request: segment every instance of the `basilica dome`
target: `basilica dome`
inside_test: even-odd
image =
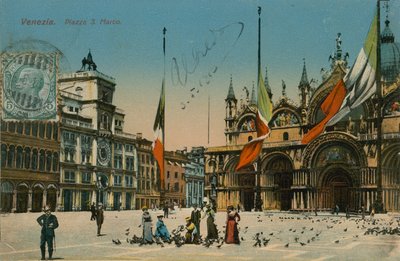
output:
[[[390,21],[386,19],[385,24],[385,28],[381,34],[381,72],[385,82],[389,84],[394,82],[400,73],[400,44],[395,41],[394,35],[389,27]]]

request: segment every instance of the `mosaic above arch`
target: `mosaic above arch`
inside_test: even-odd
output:
[[[298,116],[293,112],[291,110],[285,109],[284,110],[280,110],[277,112],[275,114],[272,118],[271,122],[270,123],[271,127],[283,127],[299,125],[300,124],[300,120]]]

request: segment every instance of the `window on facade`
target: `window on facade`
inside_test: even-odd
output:
[[[289,140],[289,136],[288,132],[284,132],[283,135],[283,140],[285,141]]]
[[[170,188],[170,183],[167,183],[167,189],[169,192]]]
[[[89,151],[82,150],[81,153],[81,163],[84,164],[90,163],[91,152]]]
[[[51,152],[47,152],[46,157],[46,171],[49,172],[51,171],[52,155],[52,153]]]
[[[58,166],[59,160],[58,153],[54,153],[53,157],[53,161],[52,168],[53,172],[57,172],[58,170]]]
[[[178,172],[177,173],[176,171],[174,176],[176,180],[178,177]]]
[[[56,140],[58,139],[58,123],[55,123],[53,126],[54,130],[53,128],[53,139]]]
[[[114,178],[114,186],[121,186],[122,184],[122,177],[119,175],[115,175]]]
[[[18,146],[17,148],[16,159],[16,168],[22,168],[23,164],[23,151],[22,147]]]
[[[114,157],[114,168],[118,169],[122,169],[122,157],[121,155],[117,155],[115,156]]]
[[[18,122],[17,125],[17,133],[19,134],[23,134],[23,123],[22,122]]]
[[[40,171],[44,171],[45,167],[45,154],[44,150],[40,150],[39,157],[39,169]]]
[[[126,143],[125,148],[126,152],[133,152],[133,145],[127,144]]]
[[[1,131],[7,131],[7,122],[3,121],[2,119],[1,121]]]
[[[102,113],[101,122],[101,128],[106,129],[110,129],[108,128],[109,122],[108,115],[104,113],[103,115]]]
[[[30,167],[30,163],[31,157],[30,152],[31,154],[31,149],[29,148],[25,148],[25,154],[24,165],[25,169],[29,169]]]
[[[82,183],[89,184],[91,183],[91,173],[89,172],[83,172],[82,175]]]
[[[149,155],[146,155],[146,163],[149,164],[150,164]]]
[[[126,187],[132,187],[133,185],[133,177],[129,175],[126,175],[125,177],[125,181]]]
[[[154,169],[152,168],[150,169],[151,175],[151,179],[154,180],[154,175],[155,177],[154,173]]]
[[[32,153],[32,169],[35,170],[37,169],[38,161],[38,153],[37,149],[34,149]]]
[[[75,172],[70,170],[65,170],[64,175],[64,182],[69,183],[75,183]]]
[[[14,133],[15,131],[15,122],[9,122],[8,127],[9,132]]]
[[[122,144],[118,143],[115,143],[114,145],[114,149],[118,151],[122,151]]]
[[[134,158],[132,157],[126,157],[126,169],[130,171],[133,171],[134,169]]]
[[[149,178],[149,167],[146,167],[146,178]]]
[[[25,135],[28,135],[29,137],[31,130],[31,123],[29,122],[25,122]]]
[[[1,167],[5,167],[7,158],[7,146],[4,144],[2,144],[1,147]]]
[[[47,139],[51,139],[52,137],[52,130],[53,128],[52,123],[47,123],[46,136]]]
[[[45,128],[45,124],[41,122],[39,125],[39,136],[40,138],[44,138]]]
[[[171,172],[167,171],[167,178],[170,178],[170,173]]]
[[[38,129],[38,124],[39,123],[35,122],[33,123],[32,124],[32,136],[37,137]]]
[[[10,167],[14,167],[14,159],[15,151],[15,147],[16,146],[12,145],[10,147],[9,145],[8,155],[7,162],[7,166]]]
[[[175,182],[174,186],[174,190],[175,192],[179,192],[179,183],[177,182]]]

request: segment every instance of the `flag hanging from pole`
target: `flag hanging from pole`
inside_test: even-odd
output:
[[[323,132],[326,126],[331,126],[336,124],[353,110],[364,102],[376,92],[376,81],[375,81],[377,61],[377,44],[378,39],[377,30],[377,16],[376,14],[371,24],[371,25],[363,47],[359,53],[354,64],[346,75],[334,87],[321,106],[321,108],[326,117],[306,134],[303,136],[302,143],[306,144],[316,138],[319,134]]]
[[[351,111],[360,105],[373,95],[376,91],[376,81],[377,55],[378,36],[377,29],[377,15],[375,15],[371,25],[363,47],[360,51],[354,64],[344,78],[345,86],[347,90],[347,94],[342,104],[339,112],[329,121],[327,125],[331,126],[337,123]]]
[[[268,136],[270,132],[270,128],[268,127],[268,123],[271,119],[273,106],[265,86],[261,72],[259,73],[258,88],[258,111],[256,117],[256,124],[257,137],[245,145],[242,150],[240,156],[239,161],[236,167],[236,171],[240,170],[240,169],[249,165],[255,161],[261,151],[264,139]]]
[[[160,179],[161,189],[165,188],[164,187],[164,179],[165,181],[164,174],[164,131],[165,109],[165,91],[164,89],[165,81],[163,78],[162,84],[162,88],[159,102],[156,116],[153,129],[154,131],[154,140],[152,145],[154,158],[156,159],[160,172]]]

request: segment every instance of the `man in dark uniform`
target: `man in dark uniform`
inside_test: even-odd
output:
[[[96,207],[94,202],[93,202],[90,209],[91,211],[91,216],[90,220],[93,221],[91,220],[96,220]]]
[[[197,208],[197,204],[194,204],[193,206],[194,210],[191,213],[191,220],[194,224],[197,230],[197,235],[200,235],[200,226],[201,214],[200,209]]]
[[[164,213],[164,218],[168,218],[169,210],[169,206],[168,202],[165,202],[164,205],[163,209]]]
[[[98,203],[97,214],[96,212],[97,229],[97,236],[100,236],[101,234],[101,228],[104,220],[104,216],[103,205],[100,201],[100,203]]]
[[[40,245],[41,253],[41,260],[45,260],[45,247],[46,241],[48,247],[49,259],[52,259],[53,249],[53,241],[55,237],[54,230],[55,229],[59,226],[58,221],[55,215],[52,215],[51,212],[50,206],[46,205],[44,209],[45,214],[41,215],[37,220],[37,221],[42,228],[41,231]]]

